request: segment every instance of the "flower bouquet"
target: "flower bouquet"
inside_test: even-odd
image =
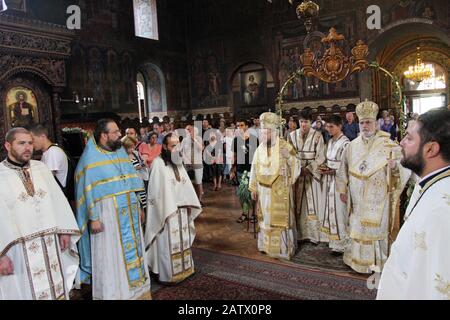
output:
[[[237,195],[242,206],[243,212],[247,214],[249,213],[249,210],[252,204],[251,191],[248,189],[249,185],[249,173],[246,171],[244,171],[237,189]]]

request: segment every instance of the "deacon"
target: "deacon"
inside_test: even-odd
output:
[[[325,203],[323,208],[324,212],[322,216],[324,217],[321,230],[324,236],[333,252],[339,253],[343,253],[347,242],[348,216],[347,208],[345,203],[341,201],[339,193],[336,192],[336,172],[340,166],[343,152],[351,141],[342,133],[342,118],[338,115],[331,115],[327,122],[327,129],[331,136],[327,146],[326,159],[326,163],[321,167],[319,167],[324,178],[323,183]]]
[[[76,184],[77,212],[77,221],[82,233],[82,237],[79,244],[81,262],[80,266],[81,272],[80,276],[81,283],[92,283],[92,295],[94,300],[113,300],[150,299],[150,279],[145,263],[145,254],[141,227],[143,215],[142,205],[139,201],[139,192],[144,191],[144,185],[132,164],[120,141],[121,133],[116,123],[109,119],[103,119],[98,122],[94,132],[94,137],[89,140],[77,166],[75,178]]]
[[[296,186],[296,213],[298,240],[308,240],[316,244],[326,239],[321,239],[320,229],[324,218],[320,216],[323,212],[322,207],[324,197],[322,192],[321,175],[319,168],[325,161],[325,147],[322,134],[311,127],[312,115],[307,109],[300,112],[299,120],[300,122],[300,128],[290,134],[290,139],[297,153],[297,157],[301,162],[301,175],[297,181]]]
[[[419,176],[420,180],[416,186],[405,215],[406,219],[392,247],[391,253],[384,267],[379,285],[377,299],[450,300],[450,257],[449,253],[450,235],[450,114],[448,109],[441,108],[432,110],[420,116],[418,120],[409,127],[405,137],[401,142],[403,157],[401,162],[403,166],[410,169]]]
[[[148,204],[145,231],[145,245],[147,252],[147,262],[151,271],[159,276],[159,281],[163,283],[177,283],[183,281],[194,273],[194,265],[191,247],[195,238],[195,230],[194,221],[201,212],[201,205],[187,172],[182,163],[179,144],[179,138],[169,132],[163,139],[161,155],[153,161],[149,179]]]
[[[295,253],[297,242],[296,222],[294,209],[295,197],[293,186],[300,174],[300,164],[295,151],[289,143],[279,138],[280,117],[274,113],[263,113],[260,118],[261,127],[260,132],[261,143],[257,149],[253,158],[249,184],[249,189],[252,193],[252,199],[258,201],[257,207],[260,214],[259,220],[258,250],[276,258],[291,259]]]
[[[378,130],[376,119],[378,111],[378,105],[367,100],[358,105],[356,110],[359,120],[361,135],[351,142],[344,151],[341,165],[338,171],[336,181],[336,189],[340,194],[341,200],[346,203],[350,214],[349,229],[349,244],[344,253],[344,262],[358,273],[364,273],[381,272],[388,255],[390,241],[395,237],[395,231],[397,206],[400,195],[410,175],[410,171],[400,166],[399,161],[400,156],[396,156],[399,151],[398,145],[391,141],[389,133]]]
[[[78,268],[79,260],[76,246],[80,233],[70,206],[52,173],[43,162],[30,160],[33,153],[33,139],[31,133],[23,128],[14,128],[7,132],[5,146],[7,153],[7,159],[0,163],[0,236],[0,300],[59,300],[68,299]]]

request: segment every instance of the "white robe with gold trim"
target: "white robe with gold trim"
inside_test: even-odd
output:
[[[7,167],[4,163],[0,163],[0,257],[7,256],[13,262],[14,270],[13,275],[0,276],[0,300],[39,300],[68,299],[78,269],[79,261],[76,245],[80,234],[74,215],[68,202],[50,170],[42,163],[38,161],[30,161],[30,173],[35,192],[33,197],[28,193],[16,171]],[[71,235],[70,248],[62,252],[59,245],[59,234],[66,234]]]
[[[300,128],[290,134],[290,140],[297,153],[298,158],[302,167],[306,167],[311,173],[304,177],[299,177],[296,184],[296,213],[298,240],[309,240],[316,243],[325,240],[321,235],[320,230],[323,220],[323,212],[324,194],[322,188],[322,176],[318,169],[319,166],[325,162],[325,147],[323,138],[321,133],[311,128],[305,140],[302,136]]]
[[[145,242],[147,257],[147,263],[153,273],[158,274],[160,283],[176,283],[184,280],[194,273],[194,264],[191,247],[195,238],[195,231],[194,220],[201,212],[201,206],[190,179],[184,167],[177,166],[181,181],[177,180],[174,170],[170,165],[166,166],[162,158],[158,157],[153,161],[150,171],[148,194],[148,203],[145,232]]]
[[[336,178],[337,192],[348,195],[347,206],[350,214],[349,229],[350,244],[346,249],[344,255],[344,262],[357,272],[364,273],[380,272],[388,256],[389,242],[395,213],[399,197],[410,175],[410,171],[402,167],[399,162],[399,148],[393,144],[388,133],[377,131],[375,135],[368,139],[361,135],[350,143],[343,153],[342,162]],[[397,168],[390,173],[388,166],[388,160],[393,154],[393,159],[397,159]]]
[[[280,151],[280,139],[271,149],[271,156],[267,156],[267,146],[262,143],[258,148],[253,159],[249,183],[249,189],[251,192],[256,191],[258,196],[258,206],[262,219],[258,220],[259,226],[258,241],[257,245],[259,251],[267,253],[270,256],[276,258],[291,259],[295,253],[297,242],[295,211],[295,196],[293,186],[299,175],[301,170],[299,161],[295,156],[295,151],[291,149],[291,156],[285,161],[287,165],[285,169],[282,161]],[[279,227],[275,217],[273,208],[283,206],[282,202],[275,205],[272,201],[274,197],[282,196],[280,198],[288,197],[288,205],[285,209],[288,220],[285,227]],[[260,175],[276,175],[282,184],[287,185],[287,190],[262,184],[258,181],[257,170],[260,170]],[[286,148],[292,148],[289,144],[282,139],[282,143],[286,145]],[[281,193],[286,191],[286,195]]]
[[[392,247],[390,255],[384,267],[379,285],[377,299],[401,300],[405,299],[422,300],[428,299],[439,300],[450,300],[450,201],[450,176],[448,170],[447,176],[431,185],[427,190],[423,192],[420,185],[416,185],[417,194],[424,195],[420,198],[412,199],[407,209],[407,218],[399,233],[397,238]]]
[[[348,239],[348,213],[346,204],[341,201],[340,195],[336,190],[336,175],[323,175],[323,183],[325,199],[325,203],[323,207],[324,212],[322,215],[324,218],[321,230],[324,239],[328,242],[330,248],[337,252],[344,252]],[[326,163],[327,167],[336,171],[340,168],[342,156],[343,152],[350,142],[344,134],[335,141],[330,139],[327,146]]]

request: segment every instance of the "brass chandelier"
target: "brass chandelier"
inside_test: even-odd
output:
[[[408,70],[404,72],[404,76],[408,79],[414,81],[414,82],[419,83],[433,76],[434,74],[434,69],[432,65],[423,63],[423,62],[420,55],[420,46],[418,46],[417,49],[417,53],[416,64],[413,66],[409,66]]]

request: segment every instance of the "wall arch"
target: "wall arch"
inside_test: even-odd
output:
[[[160,67],[153,63],[147,62],[138,69],[144,77],[146,86],[147,107],[147,111],[149,115],[159,114],[158,115],[162,114],[166,115],[168,110],[167,105],[166,82],[165,76]]]

